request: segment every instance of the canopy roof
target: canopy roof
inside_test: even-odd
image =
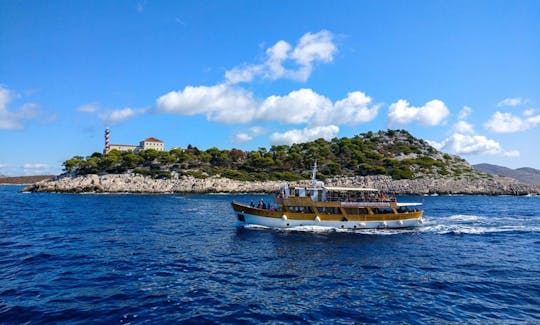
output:
[[[369,188],[351,187],[335,187],[325,186],[324,188],[330,191],[378,191],[378,189],[373,188]]]

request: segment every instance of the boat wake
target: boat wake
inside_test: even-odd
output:
[[[535,220],[528,218],[502,217],[498,216],[487,216],[465,215],[459,214],[446,217],[432,218],[426,218],[424,226],[418,229],[421,232],[441,234],[484,234],[510,232],[540,232],[540,227]]]
[[[446,217],[424,218],[424,224],[420,227],[393,229],[389,228],[381,229],[346,229],[330,227],[314,226],[302,226],[286,228],[275,228],[257,225],[238,225],[247,229],[262,230],[269,230],[283,232],[302,232],[325,233],[350,233],[370,235],[392,235],[411,234],[432,233],[440,235],[455,234],[481,235],[482,234],[512,232],[528,232],[535,233],[540,232],[540,226],[535,220],[529,219],[506,217],[493,217],[457,214]]]

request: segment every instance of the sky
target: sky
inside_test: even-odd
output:
[[[149,136],[163,140],[166,148],[187,147],[254,150],[272,145],[305,142],[319,138],[350,137],[363,132],[391,129],[404,129],[445,152],[461,156],[472,164],[485,162],[514,168],[529,167],[540,169],[540,82],[540,1],[150,1],[0,1],[0,174],[12,176],[62,173],[62,162],[76,155],[87,156],[104,149],[104,129],[110,127],[112,144],[136,144]]]

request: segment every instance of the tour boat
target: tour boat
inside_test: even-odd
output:
[[[290,187],[286,185],[281,186],[275,198],[275,205],[273,206],[267,204],[262,200],[257,203],[244,204],[233,201],[232,206],[238,221],[242,225],[256,225],[277,228],[287,228],[307,226],[314,226],[349,229],[388,228],[400,228],[415,227],[422,224],[423,211],[418,208],[422,203],[407,203],[397,202],[395,196],[385,194],[373,188],[358,188],[325,186],[323,182],[316,181],[315,176],[317,167],[315,162],[311,183],[307,186],[300,186]]]

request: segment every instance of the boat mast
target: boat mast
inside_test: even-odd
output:
[[[314,188],[317,184],[316,176],[317,168],[317,161],[315,160],[313,167],[312,174],[311,183],[312,181],[312,185]]]

